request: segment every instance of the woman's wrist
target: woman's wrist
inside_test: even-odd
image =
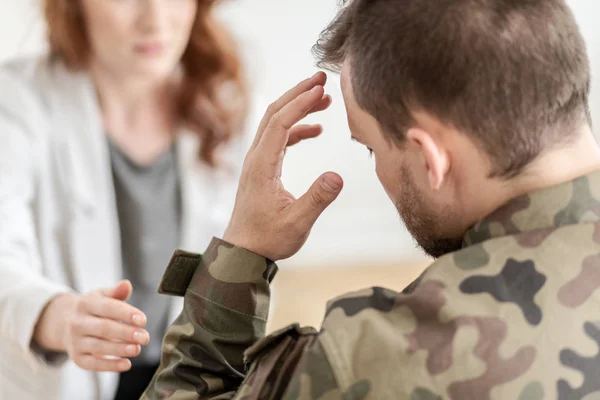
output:
[[[51,299],[43,310],[39,318],[35,328],[32,342],[42,349],[50,351],[61,352],[66,351],[65,337],[69,322],[77,301],[77,296],[73,294],[64,293],[57,295]]]

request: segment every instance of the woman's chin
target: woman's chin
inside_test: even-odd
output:
[[[127,74],[133,79],[137,80],[160,81],[168,78],[172,75],[178,64],[172,60],[156,59],[138,59],[127,66]]]

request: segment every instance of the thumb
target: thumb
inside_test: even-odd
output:
[[[123,280],[114,287],[106,289],[101,291],[105,296],[113,298],[117,300],[125,301],[131,296],[132,290],[132,283],[128,280]]]
[[[343,187],[343,180],[338,174],[331,172],[327,172],[317,179],[306,193],[296,201],[295,205],[300,218],[309,221],[311,228],[323,211],[337,198]]]

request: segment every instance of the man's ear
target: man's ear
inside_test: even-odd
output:
[[[450,168],[450,160],[447,152],[445,148],[441,147],[439,143],[434,140],[433,136],[426,131],[419,128],[411,128],[407,133],[407,140],[417,146],[421,153],[425,162],[425,166],[427,170],[428,178],[431,189],[436,191],[440,189]]]

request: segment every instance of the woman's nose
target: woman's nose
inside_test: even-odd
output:
[[[161,31],[164,27],[168,11],[168,1],[164,0],[139,0],[138,3],[140,8],[139,19],[139,27],[146,33],[156,33]]]

